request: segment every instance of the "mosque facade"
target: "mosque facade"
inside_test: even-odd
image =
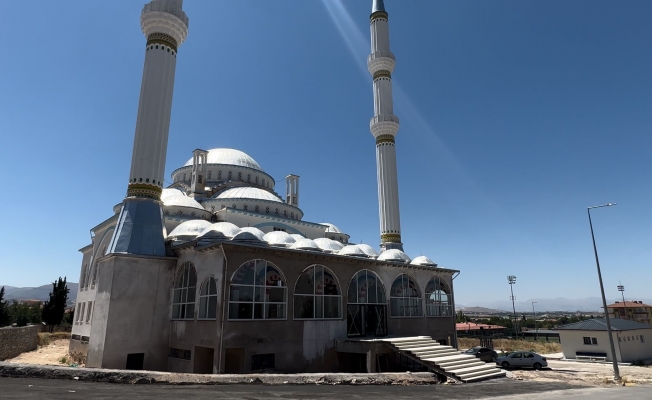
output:
[[[400,121],[393,113],[391,77],[396,61],[389,47],[388,15],[382,0],[374,0],[370,19],[372,50],[367,63],[373,80],[374,114],[369,126],[376,143],[381,244],[378,249],[370,245],[349,243],[349,235],[335,224],[308,222],[300,206],[299,175],[287,175],[282,196],[275,191],[277,183],[252,157],[234,148],[196,149],[187,163],[172,172],[172,185],[162,188],[177,54],[188,33],[188,18],[182,8],[183,0],[154,0],[144,6],[140,23],[147,39],[145,61],[129,180],[126,198],[114,207],[112,216],[91,229],[91,243],[79,250],[83,254],[70,351],[86,358],[86,367],[204,373],[291,372],[319,372],[351,370],[352,359],[337,349],[337,339],[427,335],[442,343],[456,346],[452,281],[459,271],[440,267],[424,255],[412,259],[402,251],[395,144]]]

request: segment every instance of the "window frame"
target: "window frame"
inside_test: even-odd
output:
[[[197,295],[196,291],[197,275],[196,270],[193,263],[189,262],[185,262],[178,268],[173,287],[172,295],[171,320],[177,320],[182,321],[195,319],[195,314]],[[194,286],[191,286],[191,271],[194,275]],[[175,306],[179,306],[179,314],[175,317]],[[188,317],[188,306],[192,304],[192,311]],[[179,302],[176,302],[176,295],[177,291],[180,292],[179,298]],[[188,301],[191,292],[192,294],[192,301]],[[182,279],[179,287],[177,287],[180,278]],[[189,271],[186,276],[185,271]],[[184,294],[185,289],[185,298],[183,298]]]
[[[389,315],[393,318],[423,318],[423,298],[419,287],[416,281],[407,273],[401,273],[392,281],[392,285],[390,286],[389,307]],[[403,291],[401,296],[393,296],[393,289],[399,279],[401,279],[400,285],[402,286],[407,285],[408,295]],[[399,308],[403,311],[402,315],[393,315],[394,309],[393,304],[397,303],[397,309]],[[417,304],[417,315],[412,315],[412,310],[414,306],[410,302],[416,300]],[[416,290],[416,295],[409,295],[410,289]],[[407,300],[407,306],[404,304]],[[408,312],[406,316],[406,308]]]
[[[433,276],[426,284],[424,292],[424,315],[428,318],[448,318],[453,317],[453,299],[451,291],[447,283],[440,276]],[[442,297],[440,292],[439,295],[435,295],[434,301],[430,304],[429,301],[433,294],[437,293],[438,290],[446,295],[447,299],[446,303],[442,302]],[[431,314],[431,309],[430,305],[439,310],[439,315]],[[431,284],[433,281],[434,290],[430,292],[428,290]],[[443,313],[441,311],[443,310],[447,310]]]
[[[209,275],[204,278],[201,284],[198,297],[199,301],[197,319],[200,320],[216,320],[218,312],[217,313],[218,289],[217,281],[213,275]],[[215,305],[215,316],[209,316],[210,304],[211,299],[214,299]],[[215,284],[215,293],[210,293],[210,285],[211,279]],[[206,310],[202,310],[202,300],[206,298],[205,309]],[[206,286],[208,289],[208,293],[206,294],[203,293]],[[205,315],[206,316],[202,317],[202,311],[205,311]]]
[[[348,286],[346,295],[347,305],[383,305],[387,306],[388,302],[388,298],[386,288],[383,281],[377,273],[371,270],[367,269],[363,269],[356,272],[351,279]],[[378,287],[382,288],[381,292],[385,301],[383,302],[368,302],[368,296],[366,297],[367,301],[365,302],[359,302],[359,296],[360,290],[358,287],[359,273],[366,272],[365,278],[370,273],[375,276],[376,282],[376,299],[378,299]],[[354,282],[356,286],[355,289],[356,301],[352,301],[349,295],[351,290],[351,286]]]
[[[332,270],[321,264],[313,264],[304,269],[299,275],[294,285],[293,298],[293,320],[303,321],[316,320],[343,320],[343,297],[342,288],[336,275]],[[301,278],[310,271],[313,271],[313,278],[319,266],[322,270],[322,278],[327,271],[333,278],[339,294],[337,295],[329,295],[325,294],[322,288],[322,294],[317,294],[317,279],[313,279],[313,294],[297,293],[297,286]],[[297,297],[313,297],[313,317],[307,318],[297,317],[295,313],[296,311]],[[338,298],[338,317],[324,317],[325,313],[325,303],[324,298]],[[316,311],[317,301],[315,300],[317,297],[321,298],[322,313],[322,317],[316,317]]]
[[[267,321],[284,321],[288,319],[288,306],[289,288],[287,284],[287,280],[283,272],[276,264],[264,259],[251,259],[240,265],[233,273],[229,282],[227,305],[227,321],[234,322]],[[259,262],[265,262],[265,272],[270,266],[278,272],[282,286],[268,286],[266,279],[263,285],[256,285],[256,273]],[[265,295],[267,295],[267,289],[276,288],[284,288],[284,302],[279,302],[267,301],[267,296],[264,296],[262,301],[256,301],[256,291],[261,288]],[[233,280],[241,269],[251,262],[254,262],[254,278],[252,284],[233,283]],[[251,318],[231,318],[231,304],[252,304]],[[232,300],[232,292],[234,287],[245,287],[252,288],[252,297],[251,301]],[[267,318],[266,313],[267,305],[284,305],[284,316],[281,318]],[[255,312],[256,304],[262,304],[262,318],[255,318]]]

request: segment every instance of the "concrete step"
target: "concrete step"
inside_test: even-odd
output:
[[[436,365],[440,362],[451,361],[458,360],[469,359],[469,355],[463,355],[458,353],[458,354],[453,355],[449,355],[424,359],[425,361],[429,361],[434,362]]]
[[[465,361],[465,362],[456,363],[443,366],[440,364],[437,365],[442,369],[447,372],[452,372],[460,369],[467,368],[483,366],[487,365],[481,362],[469,362]]]
[[[473,378],[477,376],[481,376],[495,373],[498,370],[495,369],[491,370],[482,370],[469,372],[462,374],[455,374],[453,375],[460,379],[464,380]]]
[[[446,349],[442,349],[444,350],[435,350],[416,352],[411,352],[411,353],[420,358],[433,358],[438,356],[449,355],[453,355],[458,354],[457,352]]]
[[[452,348],[451,346],[435,345],[429,344],[431,345],[420,346],[402,347],[399,349],[406,351],[416,352],[423,351],[439,349],[443,349],[454,350],[458,352],[457,350]]]
[[[465,379],[461,379],[465,382],[474,382],[483,380],[488,379],[501,378],[506,376],[506,375],[505,371],[496,371],[498,372],[489,373],[482,375],[478,375]]]
[[[386,338],[382,340],[392,343],[397,343],[413,341],[418,340],[423,340],[427,339],[428,340],[432,340],[432,338],[427,336],[414,336],[416,337],[411,337],[391,338]]]
[[[431,341],[423,341],[419,342],[410,342],[398,344],[394,344],[392,345],[400,349],[410,348],[423,347],[439,347],[438,343]]]
[[[437,353],[421,355],[414,355],[420,359],[425,360],[433,360],[431,359],[446,357],[458,355],[456,353],[452,352],[439,352]]]
[[[476,365],[470,366],[464,365],[457,368],[449,369],[445,369],[446,372],[450,372],[456,375],[460,376],[469,373],[480,371],[496,370],[496,368],[485,364],[480,365]]]
[[[483,362],[477,359],[464,359],[460,360],[455,360],[446,362],[442,362],[438,363],[438,366],[442,368],[453,367],[459,365],[474,364],[479,363],[483,363]]]

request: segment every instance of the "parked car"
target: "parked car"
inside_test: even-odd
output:
[[[533,352],[527,351],[517,351],[505,356],[498,357],[496,363],[504,368],[519,367],[524,367],[533,368],[538,370],[548,366],[546,358]]]
[[[473,355],[483,361],[488,362],[496,362],[497,358],[497,353],[493,350],[485,347],[477,346],[464,351],[466,352],[463,353]]]

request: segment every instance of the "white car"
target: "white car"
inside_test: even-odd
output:
[[[548,366],[546,358],[533,352],[527,351],[516,351],[506,356],[498,357],[496,361],[497,364],[504,368],[523,367],[533,368],[537,370]]]

